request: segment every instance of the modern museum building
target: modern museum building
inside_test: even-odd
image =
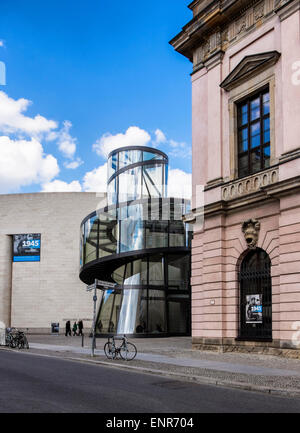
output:
[[[92,213],[83,220],[81,230],[82,242],[80,279],[87,284],[92,284],[97,279],[117,283],[116,289],[106,289],[101,299],[97,317],[96,332],[99,336],[115,333],[142,336],[190,335],[190,251],[191,233],[188,226],[183,225],[182,217],[189,209],[189,201],[178,198],[167,198],[168,157],[162,152],[153,148],[141,147],[129,147],[115,150],[109,155],[108,164],[107,206]]]
[[[86,286],[99,279],[117,283],[116,288],[112,290],[98,291],[97,320],[96,332],[99,336],[114,333],[161,336],[190,334],[190,253],[191,233],[188,226],[182,222],[182,216],[189,211],[189,201],[177,198],[167,198],[168,157],[162,152],[153,148],[131,147],[117,150],[109,154],[107,194],[84,192],[64,192],[17,194],[0,194],[0,325],[22,329],[30,333],[50,333],[54,328],[63,334],[66,321],[83,321],[85,331],[91,330],[93,313],[93,294],[86,291]]]

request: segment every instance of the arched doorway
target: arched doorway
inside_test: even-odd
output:
[[[240,308],[239,339],[246,340],[260,340],[268,341],[272,340],[272,294],[271,271],[271,262],[267,253],[259,247],[254,250],[250,250],[241,262],[239,274],[240,292]]]

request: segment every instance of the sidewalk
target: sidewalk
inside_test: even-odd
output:
[[[283,394],[296,396],[300,398],[300,360],[264,355],[237,353],[217,353],[191,350],[191,337],[149,338],[140,338],[131,340],[137,346],[138,352],[137,357],[132,361],[128,362],[120,360],[107,360],[102,349],[107,339],[97,339],[96,344],[95,356],[91,358],[91,339],[85,336],[84,347],[81,347],[81,337],[66,337],[62,335],[28,335],[30,350],[25,352],[61,357],[74,360],[87,362],[119,368],[163,375],[177,380],[182,379],[202,383],[227,386],[276,394]]]

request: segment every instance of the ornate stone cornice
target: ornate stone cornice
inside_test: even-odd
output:
[[[275,0],[275,11],[276,13],[279,17],[281,21],[285,20],[295,12],[299,10],[300,10],[300,0]]]
[[[245,36],[256,24],[260,24],[272,14],[274,15],[274,4],[275,0],[229,0],[219,1],[218,0],[207,2],[194,2],[189,6],[194,6],[194,12],[198,7],[200,12],[194,16],[194,17],[170,43],[176,50],[191,60],[194,65],[194,71],[203,67],[205,61],[216,51],[225,51],[235,41],[240,38]]]

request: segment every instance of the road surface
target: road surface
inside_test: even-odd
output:
[[[287,412],[300,412],[300,399],[289,398],[208,385],[195,384],[188,382],[184,382],[165,377],[133,372],[86,363],[24,353],[19,351],[12,351],[0,350],[0,412],[35,413],[164,413],[212,413]]]

